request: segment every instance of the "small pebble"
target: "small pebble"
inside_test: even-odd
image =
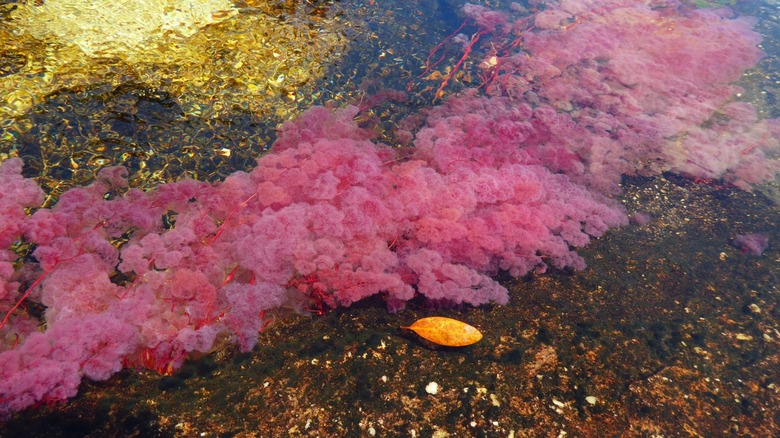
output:
[[[432,395],[436,395],[438,393],[439,389],[439,385],[435,382],[431,382],[426,385],[425,390],[428,394]]]

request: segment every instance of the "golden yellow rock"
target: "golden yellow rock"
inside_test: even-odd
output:
[[[471,345],[481,340],[483,335],[479,330],[472,326],[463,322],[451,318],[443,317],[428,317],[417,320],[410,326],[403,326],[400,328],[414,330],[418,335],[427,340],[440,345],[446,346],[459,347]]]
[[[103,84],[118,85],[123,82],[165,91],[182,106],[222,104],[227,110],[236,107],[265,114],[282,104],[291,113],[297,112],[300,101],[287,102],[281,97],[292,91],[307,96],[320,88],[315,81],[326,73],[327,67],[341,58],[351,41],[346,32],[351,26],[349,18],[316,17],[316,22],[305,13],[306,2],[270,2],[259,0],[121,0],[47,0],[15,2],[7,16],[0,14],[0,63],[9,64],[0,76],[0,125],[10,124],[36,104],[61,90]]]

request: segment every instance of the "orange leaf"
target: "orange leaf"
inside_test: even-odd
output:
[[[414,331],[423,338],[434,343],[445,346],[459,347],[471,345],[482,339],[482,333],[474,327],[463,322],[454,319],[443,317],[428,317],[417,320],[410,326],[406,327],[402,326],[401,329],[409,329]]]

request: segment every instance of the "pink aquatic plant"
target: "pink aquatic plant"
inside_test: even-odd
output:
[[[13,411],[40,400],[74,396],[80,377],[104,378],[125,366],[141,366],[167,373],[179,367],[189,351],[209,351],[220,333],[231,337],[245,350],[251,349],[265,324],[264,311],[289,305],[295,296],[310,297],[317,305],[344,306],[380,293],[394,309],[418,294],[432,300],[477,305],[508,300],[507,290],[490,277],[503,269],[517,276],[533,270],[543,271],[546,266],[584,268],[584,261],[572,250],[626,220],[622,209],[614,202],[536,164],[526,164],[521,157],[498,160],[459,160],[441,168],[427,156],[443,149],[462,157],[477,151],[459,140],[435,141],[436,122],[419,132],[418,153],[401,161],[390,148],[372,143],[353,120],[358,110],[352,106],[335,112],[315,107],[283,126],[271,153],[261,157],[252,173],[237,172],[216,185],[188,180],[159,187],[152,191],[126,190],[123,195],[107,200],[104,193],[125,190],[122,169],[105,169],[91,186],[66,191],[53,208],[40,209],[30,216],[17,214],[12,235],[34,243],[37,263],[18,273],[8,269],[4,282],[23,286],[8,291],[4,309],[23,298],[43,304],[48,331],[32,333],[29,316],[16,310],[3,329],[7,349],[0,357],[7,365],[0,369],[0,406]],[[19,174],[21,161],[13,159],[3,163],[4,187],[31,192],[27,197],[12,197],[12,208],[39,204],[40,192]],[[69,346],[67,355],[57,353],[74,336],[95,341]],[[498,143],[481,145],[481,155],[499,154]],[[118,248],[111,242],[126,239]]]
[[[617,192],[621,174],[654,174],[670,171],[701,178],[721,178],[742,188],[771,179],[780,171],[780,120],[759,120],[752,104],[732,100],[742,90],[733,84],[747,68],[754,66],[764,53],[757,47],[761,37],[752,30],[753,21],[748,18],[730,18],[725,9],[686,9],[674,1],[641,2],[624,0],[593,1],[567,0],[558,2],[541,2],[547,8],[534,15],[532,25],[526,17],[516,21],[513,34],[493,33],[490,47],[513,47],[518,33],[522,34],[522,50],[489,50],[483,65],[491,65],[483,84],[489,95],[513,100],[510,110],[526,104],[534,108],[533,114],[513,116],[531,138],[525,150],[545,164],[563,160],[558,169],[580,182],[603,192]],[[486,8],[472,7],[465,11],[478,23]],[[502,100],[482,106],[507,106]]]
[[[744,253],[755,256],[759,256],[763,254],[765,250],[769,247],[769,239],[767,235],[762,233],[749,233],[736,235],[732,241],[732,244],[737,248]]]

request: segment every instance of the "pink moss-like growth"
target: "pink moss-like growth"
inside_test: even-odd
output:
[[[532,146],[530,153],[545,163],[552,157],[567,157],[569,162],[558,169],[598,191],[616,192],[620,174],[655,174],[671,171],[702,178],[722,178],[743,188],[772,178],[779,172],[780,122],[776,119],[759,121],[751,104],[730,102],[740,89],[731,83],[763,56],[758,46],[761,37],[752,30],[752,20],[745,18],[729,18],[725,10],[686,10],[673,1],[641,2],[622,0],[598,1],[573,0],[547,3],[548,7],[534,16],[535,30],[523,33],[523,51],[500,52],[494,62],[496,79],[486,83],[490,95],[508,97],[533,104],[536,112],[546,108],[551,109],[552,119],[545,120],[547,138]],[[506,47],[515,37],[497,33],[491,43],[495,47]],[[528,27],[527,20],[517,20],[518,33]],[[479,9],[471,9],[474,19],[478,23]]]
[[[437,125],[451,122],[431,116],[429,126],[419,132],[417,154],[399,161],[391,149],[372,143],[353,120],[357,110],[353,106],[337,112],[315,107],[281,129],[278,142],[250,174],[238,172],[217,185],[188,181],[165,185],[147,193],[131,190],[116,199],[105,200],[102,193],[125,186],[116,169],[106,170],[94,184],[64,193],[55,207],[20,216],[16,234],[36,243],[37,270],[4,276],[7,281],[36,282],[30,298],[46,306],[47,333],[27,336],[20,345],[1,354],[18,364],[4,371],[7,383],[0,388],[0,406],[12,411],[36,401],[72,396],[81,376],[104,378],[123,364],[167,372],[180,366],[189,351],[209,351],[220,332],[233,337],[244,350],[251,349],[265,324],[264,310],[294,305],[295,297],[311,297],[311,305],[344,306],[380,293],[394,309],[418,294],[433,300],[477,305],[508,300],[507,291],[489,276],[503,269],[517,276],[546,266],[583,268],[584,262],[572,249],[626,220],[616,204],[537,164],[524,164],[523,156],[489,159],[503,150],[500,142],[473,147],[458,137],[437,138]],[[121,345],[75,348],[71,361],[47,359],[43,368],[32,356],[51,354],[30,346],[33,338],[46,345],[65,341],[86,317],[112,320],[122,331]],[[483,160],[467,159],[440,166],[427,156],[441,156],[440,149],[461,157],[478,152]],[[1,169],[18,183],[19,160],[9,160]],[[490,119],[474,114],[468,122],[489,129]],[[110,240],[125,234],[130,239],[117,250]],[[103,368],[92,370],[85,361],[93,357]],[[119,284],[111,280],[118,271],[128,278]],[[165,228],[163,216],[175,225]]]
[[[377,143],[353,121],[358,108],[350,107],[335,111],[314,107],[281,128],[278,141],[252,172],[237,172],[216,185],[188,180],[161,186],[151,191],[127,190],[122,169],[105,169],[94,184],[65,192],[53,208],[40,208],[28,217],[24,209],[40,206],[43,196],[35,184],[21,177],[21,161],[12,158],[0,166],[0,309],[6,317],[0,332],[0,416],[41,401],[73,397],[81,378],[104,379],[124,366],[142,367],[168,373],[180,366],[190,351],[210,351],[219,336],[228,337],[245,350],[251,349],[267,322],[266,311],[282,307],[319,311],[378,295],[394,310],[416,296],[437,302],[473,304],[507,303],[509,293],[491,277],[502,271],[518,276],[552,267],[582,269],[586,262],[574,251],[608,229],[628,222],[624,210],[607,196],[619,192],[620,175],[671,170],[698,176],[723,177],[747,187],[776,173],[777,121],[759,121],[749,104],[729,103],[735,79],[761,56],[748,22],[705,11],[681,11],[671,2],[653,9],[638,1],[554,1],[535,16],[536,30],[524,32],[522,50],[513,42],[532,19],[514,21],[505,14],[470,5],[464,10],[495,47],[513,47],[498,56],[486,95],[472,89],[429,111],[423,128],[403,130],[403,141],[413,142],[414,150],[402,158],[395,150]],[[35,244],[34,259],[15,271],[10,246],[20,238]],[[46,332],[35,333],[36,321],[18,308],[31,302],[45,305]],[[103,196],[108,191],[125,193],[110,200]]]
[[[43,202],[44,195],[42,190],[33,181],[22,178],[21,174],[22,164],[21,160],[9,160],[0,166],[0,314],[5,314],[11,309],[13,300],[17,297],[19,283],[11,278],[14,272],[13,262],[16,258],[15,254],[8,249],[22,233],[28,218],[24,208],[38,206]]]
[[[735,236],[732,242],[734,246],[744,253],[755,256],[759,256],[763,254],[765,250],[769,247],[769,239],[767,235],[762,233],[749,233],[745,234],[740,234]]]

